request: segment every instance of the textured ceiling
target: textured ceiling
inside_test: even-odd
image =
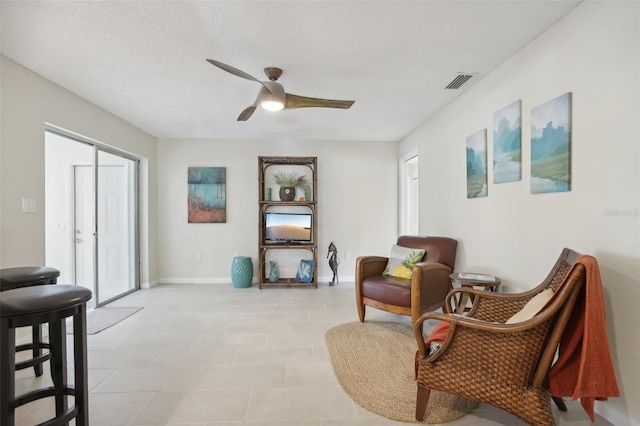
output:
[[[579,1],[235,1],[1,1],[1,53],[158,138],[232,138],[304,140],[399,140],[498,66],[577,5]],[[280,81],[288,92],[303,96],[357,101],[351,109],[305,108],[274,113],[258,109],[248,122],[235,121],[242,110],[253,103],[261,85],[226,73],[204,61],[208,58],[219,60],[264,81],[263,67],[276,66],[285,69]],[[443,89],[460,72],[477,74],[457,91]]]

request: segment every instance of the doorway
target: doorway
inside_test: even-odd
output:
[[[400,206],[400,223],[399,229],[400,235],[419,235],[419,158],[417,152],[412,152],[400,159],[400,174],[399,178],[400,186],[400,198],[399,202]]]
[[[138,187],[138,160],[121,153],[73,137],[47,130],[45,134],[45,196],[46,264],[62,271],[58,282],[70,283],[88,288],[95,294],[90,303],[94,307],[99,307],[139,288]]]

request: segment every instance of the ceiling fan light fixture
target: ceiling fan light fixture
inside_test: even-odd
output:
[[[262,108],[268,111],[279,111],[283,109],[285,105],[281,102],[276,100],[263,100],[261,103]]]
[[[283,109],[285,105],[284,101],[286,97],[284,90],[280,84],[275,82],[263,82],[264,87],[261,90],[258,96],[259,102],[263,109],[270,111],[279,111]]]

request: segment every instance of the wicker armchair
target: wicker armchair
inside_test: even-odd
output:
[[[554,425],[548,388],[547,374],[550,368],[560,340],[581,290],[585,283],[585,268],[580,263],[571,268],[580,255],[572,250],[564,249],[546,279],[538,286],[529,291],[515,294],[501,294],[465,288],[453,290],[447,297],[446,307],[451,306],[451,298],[460,296],[455,293],[466,292],[472,294],[473,305],[468,313],[463,316],[450,313],[450,308],[445,314],[429,312],[421,316],[413,327],[418,345],[416,419],[421,420],[424,416],[431,388],[447,392],[489,404],[505,410],[533,425]],[[449,322],[449,332],[440,349],[428,357],[421,329],[423,322],[430,319]],[[537,294],[550,286],[556,292],[548,305],[529,320],[512,324],[504,324],[507,320]],[[553,398],[561,409],[567,410],[560,398]]]

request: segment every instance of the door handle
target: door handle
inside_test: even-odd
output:
[[[79,238],[77,238],[76,241],[76,243],[80,243],[83,241]]]

